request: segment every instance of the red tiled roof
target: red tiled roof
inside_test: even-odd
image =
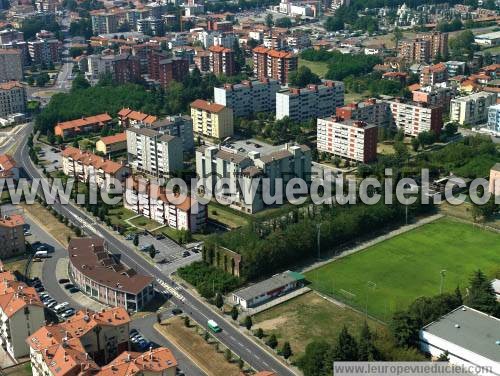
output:
[[[214,103],[209,102],[201,99],[198,99],[191,103],[191,107],[203,110],[214,113],[217,113],[221,111],[226,107],[222,105]]]
[[[67,129],[78,128],[84,126],[96,124],[101,123],[105,123],[111,121],[112,119],[107,113],[101,114],[93,116],[86,117],[69,121],[59,123],[55,126],[61,129]]]
[[[102,142],[106,145],[108,145],[121,142],[125,142],[126,140],[126,133],[124,132],[113,135],[104,137],[103,137],[99,140]]]

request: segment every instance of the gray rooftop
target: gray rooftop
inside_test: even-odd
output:
[[[249,300],[263,294],[282,287],[292,282],[306,279],[301,274],[291,271],[287,271],[280,274],[275,275],[270,278],[242,289],[235,291],[233,294],[245,300]]]
[[[128,131],[149,137],[156,137],[160,135],[161,134],[157,131],[149,128],[128,128],[127,131]]]
[[[500,346],[495,342],[500,340],[500,319],[495,318],[486,314],[468,307],[462,306],[424,327],[422,330],[441,338],[456,345],[494,361],[500,362]]]

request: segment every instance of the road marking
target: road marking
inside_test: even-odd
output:
[[[185,301],[185,297],[180,294],[177,290],[173,288],[169,285],[163,280],[159,278],[156,278],[157,282],[166,290],[179,300],[183,302]]]

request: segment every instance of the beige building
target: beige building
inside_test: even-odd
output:
[[[103,137],[96,142],[96,151],[100,152],[106,155],[117,152],[127,150],[127,139],[126,134],[127,133],[123,132],[110,136]]]
[[[450,105],[450,120],[457,122],[462,125],[473,125],[471,126],[487,123],[488,117],[488,108],[496,104],[496,100],[497,96],[496,93],[484,92],[479,92],[470,95],[458,98],[452,99]]]
[[[13,359],[29,355],[29,346],[26,344],[25,339],[44,324],[45,319],[44,312],[44,307],[33,287],[29,287],[25,284],[16,280],[14,274],[4,269],[3,265],[0,260],[0,345],[5,348]]]
[[[25,239],[23,227],[25,223],[23,216],[18,214],[14,214],[4,216],[0,218],[0,258],[3,259],[26,253]]]
[[[199,99],[191,103],[191,116],[193,123],[193,132],[209,137],[221,139],[227,137],[232,136],[234,132],[233,126],[233,113],[232,109],[219,104],[212,103],[204,100]]]
[[[107,189],[111,186],[115,179],[122,182],[132,173],[129,167],[113,161],[73,147],[67,147],[62,153],[62,162],[64,174],[75,178],[75,180],[81,181],[86,183],[90,181],[95,183],[103,189]]]
[[[19,113],[24,113],[26,110],[27,97],[25,87],[17,81],[11,81],[4,83],[0,83],[0,117],[4,117],[12,114]]]
[[[0,49],[0,82],[13,81],[22,81],[23,77],[22,56],[22,51],[18,49]]]
[[[496,196],[500,196],[500,163],[498,163],[494,165],[490,171],[490,176],[489,181],[490,185],[489,186],[489,191]]]

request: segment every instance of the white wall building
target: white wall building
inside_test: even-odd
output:
[[[274,112],[276,107],[276,94],[280,89],[280,85],[278,81],[273,79],[261,79],[263,80],[243,81],[238,84],[226,84],[222,87],[214,87],[214,99],[215,103],[223,105],[227,107],[232,108],[234,117],[248,117],[260,113],[265,113]]]
[[[500,104],[499,104],[489,107],[488,114],[488,124],[487,126],[489,131],[493,133],[493,134],[500,135]]]
[[[430,354],[434,357],[438,357],[447,351],[450,364],[466,367],[469,373],[487,376],[496,376],[500,374],[500,353],[499,349],[500,333],[500,320],[484,313],[465,306],[461,306],[426,326],[420,330],[420,344],[422,351]],[[478,371],[483,366],[483,372]]]
[[[26,111],[27,96],[25,87],[17,81],[11,81],[4,83],[0,83],[0,117],[6,117],[9,115],[19,113],[25,113]]]
[[[484,92],[478,92],[464,97],[456,98],[451,100],[450,109],[450,120],[455,121],[462,125],[474,125],[485,124],[488,120],[488,108],[496,104],[496,93]]]
[[[306,88],[302,89],[291,88],[285,91],[276,93],[276,119],[281,119],[287,116],[294,121],[299,122],[306,121],[312,118],[316,118],[327,117],[335,113],[337,107],[342,107],[344,104],[344,83],[336,81],[325,81],[320,85],[310,85]]]

